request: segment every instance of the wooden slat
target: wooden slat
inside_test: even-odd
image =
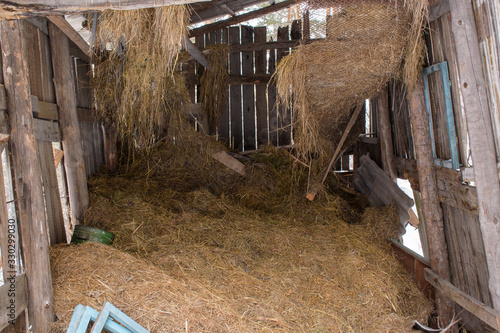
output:
[[[42,86],[42,95],[38,99],[45,102],[50,102],[55,103],[55,93],[53,79],[52,59],[51,58],[50,46],[48,34],[38,30],[38,37],[39,41],[41,62],[40,75]]]
[[[27,299],[26,274],[21,274],[10,280],[6,280],[4,285],[0,285],[0,331],[10,325],[14,324],[15,320],[27,307]],[[13,292],[10,290],[15,290],[15,295],[9,296]]]
[[[89,44],[85,41],[77,31],[65,20],[64,16],[47,16],[48,20],[58,27],[71,41],[77,45],[84,54],[88,57],[85,61],[89,61],[91,53]]]
[[[29,74],[25,42],[23,21],[0,21],[0,28],[2,39],[3,70],[6,90],[8,97],[8,109],[11,126],[11,144],[13,165],[18,214],[18,220],[22,237],[23,257],[28,277],[29,289],[29,313],[34,332],[45,333],[49,331],[50,323],[54,321],[54,306],[52,282],[50,269],[49,250],[40,166],[33,125],[31,97],[28,78]],[[6,317],[2,315],[2,320]]]
[[[388,95],[387,86],[384,86],[377,97],[378,123],[381,152],[383,168],[392,180],[396,180],[396,173],[394,167],[394,156],[392,136],[390,117],[390,111],[388,107]]]
[[[269,135],[271,143],[276,146],[278,142],[278,118],[276,102],[277,100],[276,87],[273,83],[268,86],[268,102],[269,124]],[[276,67],[276,49],[270,49],[269,52],[268,63],[269,73],[274,74]]]
[[[253,150],[256,148],[255,117],[255,100],[254,85],[243,85],[243,112],[244,134],[244,150]],[[242,52],[242,74],[245,75],[254,73],[254,60],[252,51]],[[248,43],[253,41],[253,27],[249,26],[241,26],[241,43]]]
[[[9,262],[8,249],[9,245],[9,240],[10,234],[14,235],[14,230],[9,231],[9,223],[12,221],[9,221],[8,208],[7,209],[5,190],[1,190],[0,193],[0,252],[1,256],[0,258],[2,267],[3,279],[5,282],[8,275],[8,271],[11,270],[16,271],[15,262]],[[0,157],[0,189],[5,189],[4,179],[3,174],[3,162]],[[2,143],[0,146],[0,156],[5,148],[6,144]],[[13,228],[14,224],[10,227]]]
[[[242,150],[240,146],[242,142],[242,115],[241,92],[241,85],[230,85],[230,99],[231,121],[231,146],[237,149]],[[237,75],[241,74],[240,61],[240,53],[230,53],[230,74]],[[240,27],[229,27],[229,43],[234,44],[240,43]]]
[[[436,3],[430,6],[429,11],[429,21],[434,21],[437,19],[450,11],[449,0],[441,0]]]
[[[39,142],[38,145],[40,153],[40,160],[46,207],[48,227],[51,245],[67,242],[66,237],[66,233],[58,184],[52,145],[52,142]]]
[[[496,330],[500,330],[500,312],[488,306],[463,292],[449,282],[441,278],[430,269],[426,268],[425,271],[425,276],[426,280],[445,295],[486,323]]]
[[[256,101],[257,145],[264,144],[269,142],[268,127],[267,101],[266,92],[266,86],[262,84],[256,84]],[[260,51],[255,51],[255,74],[265,74],[267,62],[266,57],[267,53],[265,49]],[[254,27],[254,41],[257,43],[266,41],[266,37],[267,31],[266,27]]]
[[[209,32],[226,27],[240,23],[272,13],[291,6],[297,3],[295,0],[287,0],[282,2],[271,5],[251,12],[236,16],[232,17],[228,19],[205,25],[201,27],[190,30],[190,37],[202,35]]]
[[[231,52],[255,51],[260,51],[279,48],[292,48],[299,45],[300,41],[296,40],[286,41],[272,41],[268,42],[264,41],[252,43],[246,43],[238,45],[230,45],[229,48]]]
[[[230,140],[229,117],[230,117],[229,110],[229,93],[223,108],[223,111],[219,122],[218,129],[219,137],[229,145]],[[224,28],[221,32],[222,43],[227,45],[228,41],[228,28]],[[227,88],[229,91],[229,84]],[[228,56],[225,57],[228,59]]]

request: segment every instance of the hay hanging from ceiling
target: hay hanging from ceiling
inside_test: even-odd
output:
[[[95,68],[92,82],[95,93],[98,117],[116,123],[122,138],[141,148],[149,148],[156,141],[178,125],[177,120],[181,119],[180,113],[187,105],[189,98],[184,82],[184,77],[176,71],[177,62],[183,39],[186,34],[189,17],[189,11],[186,6],[178,5],[149,9],[123,11],[105,10],[99,18],[98,29],[98,37],[94,46],[94,58]]]
[[[312,37],[322,39],[300,45],[279,63],[275,76],[279,102],[284,105],[292,105],[296,131],[295,136],[300,152],[304,155],[316,151],[330,153],[340,138],[355,106],[363,103],[367,99],[375,97],[381,87],[393,78],[403,77],[410,87],[418,75],[418,69],[422,56],[421,34],[423,21],[426,16],[426,0],[411,0],[404,2],[400,0],[367,1],[345,0],[338,1],[312,0],[302,6],[302,10],[310,14],[310,29]]]

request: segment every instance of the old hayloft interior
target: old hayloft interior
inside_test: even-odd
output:
[[[476,332],[500,332],[500,1],[491,0],[96,0],[13,0],[0,2],[0,154],[0,281],[0,333],[326,332]]]

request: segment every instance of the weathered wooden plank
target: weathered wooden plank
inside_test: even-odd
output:
[[[46,224],[40,165],[34,132],[33,124],[31,98],[28,75],[28,67],[23,22],[18,20],[0,22],[2,41],[3,69],[6,92],[8,97],[8,109],[11,128],[11,145],[13,164],[18,214],[18,220],[22,237],[23,257],[29,284],[29,313],[34,332],[44,333],[49,331],[50,323],[54,321],[54,305],[52,283],[50,269],[48,236]]]
[[[84,40],[81,36],[66,20],[63,16],[59,16],[53,15],[55,16],[47,16],[47,19],[60,29],[79,49],[87,56],[87,59],[83,59],[88,62],[90,59],[91,53],[89,44]],[[60,6],[60,4],[57,5]]]
[[[437,19],[450,11],[449,0],[441,0],[436,3],[430,6],[429,11],[429,21],[434,21]]]
[[[245,167],[243,164],[233,157],[228,155],[226,152],[222,151],[213,154],[212,157],[232,170],[243,176],[246,176]]]
[[[0,286],[0,331],[9,326],[14,324],[17,317],[22,314],[27,307],[27,299],[26,278],[26,274],[15,276],[15,273],[8,273],[9,277],[4,284]],[[13,293],[12,290],[16,290]]]
[[[104,154],[105,162],[107,169],[111,171],[115,170],[118,166],[118,155],[117,146],[118,132],[115,124],[111,123],[106,123],[102,125],[103,134]]]
[[[15,254],[12,258],[11,256],[10,259],[15,261],[9,261],[9,238],[11,239],[11,244],[15,244],[15,237],[14,231],[15,225],[9,223],[14,221],[9,221],[8,210],[6,202],[6,198],[5,191],[3,190],[0,193],[0,251],[1,256],[0,258],[1,262],[0,263],[3,268],[2,272],[3,274],[3,281],[7,281],[8,273],[11,270],[15,272],[16,271]],[[3,164],[0,157],[0,175],[2,175],[0,178],[0,190],[5,188],[3,173]],[[2,143],[0,146],[0,156],[5,148],[6,144]]]
[[[65,156],[64,161],[70,201],[72,223],[77,224],[83,219],[83,215],[88,206],[88,192],[85,174],[84,159],[77,113],[74,81],[66,79],[73,76],[71,69],[68,38],[64,34],[58,27],[49,22],[49,34],[52,53],[53,67],[55,69],[54,80],[56,94],[59,114],[59,121],[62,134],[62,143]]]
[[[242,115],[241,92],[241,85],[230,85],[230,95],[231,129],[231,146],[240,150],[241,150],[242,139]],[[240,59],[240,53],[230,53],[230,66],[230,74],[237,75],[241,74]],[[240,43],[240,27],[230,27],[228,40],[230,44],[236,44]]]
[[[410,116],[417,160],[417,167],[420,190],[422,197],[422,202],[424,207],[423,214],[429,248],[431,268],[444,278],[450,279],[448,252],[444,234],[443,215],[439,204],[436,177],[434,170],[434,160],[432,156],[430,132],[427,112],[425,106],[423,79],[420,78],[414,89],[409,92]],[[451,302],[441,293],[436,293],[436,304],[438,313],[441,317],[442,323],[449,323],[453,316],[453,310]]]
[[[0,18],[5,19],[17,19],[25,17],[49,15],[59,15],[77,12],[89,12],[102,11],[106,9],[127,10],[145,8],[160,7],[170,5],[186,4],[201,1],[199,0],[166,0],[162,1],[152,0],[129,0],[125,2],[120,0],[96,0],[89,2],[83,2],[79,0],[63,0],[55,2],[52,0],[39,0],[35,3],[24,0],[15,0],[13,1],[3,2],[0,7]]]
[[[494,307],[500,309],[500,246],[498,246],[498,236],[500,232],[500,185],[498,181],[497,160],[490,112],[487,97],[485,80],[483,74],[479,47],[472,5],[470,1],[462,0],[450,1],[450,8],[452,20],[452,31],[455,38],[456,49],[461,88],[467,123],[479,203],[479,213],[490,277],[489,285]]]
[[[500,312],[482,303],[463,292],[446,280],[442,279],[430,269],[426,268],[425,271],[425,276],[426,280],[445,295],[464,308],[495,329],[500,330]]]
[[[260,42],[255,41],[255,43],[246,43],[238,45],[229,45],[230,52],[258,51],[280,48],[292,48],[299,45],[300,41],[296,40],[286,41],[272,41],[266,42],[265,40]],[[315,41],[314,39],[310,41]]]
[[[243,102],[242,109],[243,107],[244,141],[244,150],[252,150],[256,148],[255,113],[255,85],[243,85],[242,89],[243,97]],[[242,52],[242,75],[254,74],[254,63],[253,52],[249,51]],[[248,43],[253,41],[253,26],[247,26],[241,25],[241,43]]]
[[[183,43],[184,47],[186,50],[198,63],[207,68],[210,68],[209,63],[205,56],[204,55],[197,46],[194,45],[189,38],[185,37],[184,36]]]
[[[43,84],[41,74],[41,70],[43,66],[41,62],[40,46],[39,42],[38,29],[30,24],[24,24],[25,33],[25,37],[27,40],[27,44],[28,64],[30,72],[29,78],[30,82],[31,93],[41,99],[43,98]]]
[[[272,13],[291,6],[296,4],[296,0],[287,0],[282,2],[270,5],[266,7],[250,12],[229,18],[225,20],[219,21],[209,24],[193,29],[189,33],[190,37],[202,35],[208,32],[226,27],[240,23]]]
[[[52,145],[52,142],[39,142],[38,145],[40,153],[40,160],[46,207],[48,228],[49,232],[51,245],[67,242],[66,237],[66,233],[58,184]]]
[[[230,117],[229,110],[229,93],[226,99],[221,116],[218,127],[218,131],[219,137],[223,140],[229,145],[230,140],[229,117]],[[228,28],[221,29],[221,41],[224,45],[228,43]],[[228,55],[226,55],[226,62],[228,58]],[[227,88],[229,91],[229,84]]]
[[[267,89],[265,85],[261,84],[256,84],[256,103],[257,145],[269,143],[268,114],[266,91]],[[265,74],[266,72],[267,61],[266,57],[267,53],[265,49],[260,51],[255,51],[255,74]],[[267,27],[254,27],[254,41],[257,43],[266,41]]]
[[[388,95],[387,88],[385,85],[381,90],[377,98],[378,121],[378,125],[381,151],[382,159],[383,170],[387,173],[392,180],[395,180],[397,176],[395,172],[394,165],[394,155],[393,148],[392,133],[390,119],[390,112],[388,106]]]
[[[33,120],[33,124],[35,132],[35,138],[41,141],[56,142],[60,142],[61,138],[59,128],[59,124],[56,122],[34,118]]]

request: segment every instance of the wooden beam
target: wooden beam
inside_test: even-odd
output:
[[[47,19],[55,25],[76,45],[77,45],[80,50],[88,57],[87,61],[89,60],[91,55],[90,46],[81,36],[66,20],[63,16],[47,16]]]
[[[0,331],[9,326],[10,325],[14,325],[16,319],[27,307],[26,275],[24,274],[16,276],[15,273],[9,273],[8,277],[0,287]]]
[[[429,21],[433,21],[437,19],[450,11],[450,7],[449,0],[441,0],[436,3],[430,6],[429,11]]]
[[[347,125],[345,130],[328,165],[322,172],[320,175],[320,182],[312,185],[305,197],[310,201],[314,200],[314,199],[318,192],[321,188],[327,177],[330,170],[338,157],[343,145],[347,138],[358,117],[361,112],[363,105],[358,105],[355,109],[348,124]]]
[[[35,138],[40,141],[51,142],[60,142],[61,138],[59,128],[59,124],[56,122],[34,118],[33,122],[35,133]]]
[[[201,27],[190,30],[189,36],[192,37],[199,36],[209,32],[233,25],[234,25],[253,19],[258,18],[267,14],[275,12],[289,7],[297,4],[296,0],[285,0],[285,1],[275,4],[247,13],[229,18],[229,19],[224,20],[205,25]]]
[[[0,6],[0,19],[16,19],[35,16],[58,15],[80,12],[89,12],[102,11],[106,9],[124,10],[128,10],[146,8],[161,7],[169,5],[176,5],[207,1],[209,0],[164,0],[160,1],[156,0],[130,0],[126,1],[118,0],[95,0],[91,1],[71,0],[40,0],[34,1],[16,0],[4,1]]]
[[[211,67],[208,61],[202,52],[192,43],[190,39],[185,36],[184,36],[183,40],[183,44],[187,52],[199,63],[203,66],[208,69],[212,68]]]
[[[444,278],[450,279],[448,252],[445,237],[442,208],[439,203],[436,178],[434,167],[434,160],[432,155],[430,131],[429,127],[428,116],[425,105],[423,78],[420,78],[414,89],[409,94],[410,120],[414,142],[415,152],[417,159],[417,169],[423,208],[423,214],[429,248],[429,252],[431,268]],[[436,293],[436,299],[437,311],[442,323],[450,323],[453,317],[453,307],[450,301],[440,293]]]
[[[3,268],[2,272],[3,274],[3,281],[7,281],[8,273],[10,270],[17,271],[16,263],[11,261],[9,263],[9,255],[8,251],[9,237],[15,241],[15,234],[14,225],[9,223],[15,221],[9,221],[8,210],[6,199],[5,191],[3,190],[0,193],[0,249],[5,249],[0,252],[1,256],[0,258],[1,262],[0,263]],[[0,189],[6,189],[5,188],[3,173],[3,164],[0,160],[0,175],[3,175],[0,178]],[[6,144],[1,144],[0,155],[5,148]]]
[[[497,162],[493,131],[491,121],[491,112],[498,112],[498,110],[490,110],[487,97],[485,78],[484,78],[473,8],[470,0],[455,0],[450,2],[450,7],[452,22],[452,30],[455,40],[459,74],[470,143],[472,157],[479,204],[479,215],[489,273],[489,286],[494,308],[500,310],[500,248],[499,244],[500,226],[500,187],[497,168]]]
[[[378,128],[382,158],[382,163],[383,169],[392,180],[395,181],[397,177],[395,170],[394,163],[394,157],[392,135],[389,107],[388,104],[388,96],[387,85],[384,85],[377,97],[377,112]]]
[[[19,20],[0,22],[2,41],[3,70],[8,106],[11,140],[11,149],[13,162],[16,204],[18,211],[18,218],[22,239],[23,256],[29,285],[29,313],[34,332],[45,333],[49,331],[50,324],[55,321],[53,291],[50,266],[48,236],[45,213],[45,207],[41,177],[41,172],[33,124],[32,108],[26,47],[23,22]]]
[[[289,48],[294,47],[300,45],[301,42],[297,40],[292,40],[290,41],[284,41],[264,42],[246,43],[242,44],[230,45],[229,48],[230,52],[258,51],[279,48]],[[310,41],[316,41],[320,39],[315,39]]]
[[[243,164],[233,157],[228,155],[225,151],[220,151],[213,154],[212,157],[232,170],[245,177],[246,175],[245,168],[244,164]]]
[[[487,324],[496,330],[500,330],[500,311],[494,309],[488,306],[465,293],[446,280],[441,278],[429,268],[424,269],[425,275],[425,279],[433,286],[446,296]]]
[[[70,202],[72,223],[77,225],[82,221],[84,213],[88,207],[88,193],[83,151],[76,105],[75,89],[72,68],[71,69],[69,50],[69,42],[66,36],[58,27],[49,22],[49,32],[53,66],[54,70],[54,82],[59,115],[60,128],[62,133],[62,140],[63,150],[65,154],[64,163],[66,172]]]

